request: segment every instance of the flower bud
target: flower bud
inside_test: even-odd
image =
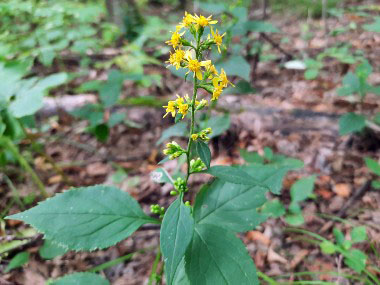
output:
[[[170,191],[170,195],[173,196],[179,195],[178,194],[178,192],[176,191]]]
[[[203,171],[202,170],[207,167],[206,166],[200,158],[195,159],[197,160],[192,159],[190,162],[190,171],[191,173]]]
[[[176,181],[175,179],[174,185],[175,189],[182,193],[182,192],[186,192],[188,189],[186,183],[187,182],[183,179],[179,177],[178,177]]]

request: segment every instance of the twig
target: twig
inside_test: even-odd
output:
[[[371,188],[371,182],[372,181],[368,180],[350,197],[336,215],[340,218],[344,218],[346,215],[347,210],[358,200]],[[324,225],[321,229],[321,233],[323,233],[327,231],[333,226],[335,221],[330,221]]]
[[[293,59],[293,55],[289,53],[282,48],[281,48],[279,44],[273,41],[269,36],[264,33],[260,33],[260,36],[267,41],[272,45],[272,47],[276,49],[282,53],[286,56],[286,60],[290,60]]]

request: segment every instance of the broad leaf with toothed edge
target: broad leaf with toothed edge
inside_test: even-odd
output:
[[[7,217],[7,219],[21,220],[31,225],[44,234],[45,238],[49,239],[58,244],[71,250],[92,250],[105,248],[113,245],[129,236],[142,225],[148,223],[158,223],[158,221],[146,215],[142,210],[138,203],[128,194],[113,186],[99,185],[73,189],[57,195],[24,212]]]

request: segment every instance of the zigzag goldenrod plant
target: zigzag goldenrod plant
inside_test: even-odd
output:
[[[253,229],[266,218],[255,210],[263,205],[268,188],[247,173],[254,171],[248,166],[210,166],[211,153],[207,144],[212,128],[198,129],[196,113],[208,106],[208,99],[198,97],[198,90],[203,89],[210,93],[212,100],[217,100],[223,91],[230,83],[223,68],[219,72],[210,60],[204,58],[210,48],[216,47],[220,53],[223,35],[211,26],[217,23],[211,16],[207,17],[185,13],[183,20],[177,27],[171,38],[167,43],[173,47],[168,63],[178,69],[183,67],[193,79],[193,93],[191,98],[187,95],[168,102],[165,117],[169,114],[178,121],[190,116],[190,127],[187,147],[183,148],[180,144],[174,141],[167,144],[164,153],[170,160],[186,156],[187,172],[175,180],[165,171],[158,172],[160,182],[173,183],[173,189],[170,194],[177,197],[166,210],[162,205],[151,205],[151,211],[157,218],[146,215],[139,204],[129,195],[113,186],[99,185],[68,190],[55,196],[24,212],[7,217],[26,222],[42,232],[47,240],[68,250],[93,250],[107,248],[128,237],[144,224],[160,224],[160,244],[149,283],[161,284],[162,278],[161,273],[165,273],[166,284],[205,284],[209,285],[234,284],[258,284],[255,266],[243,243],[235,234]],[[193,204],[189,201],[185,202],[185,196],[191,191],[195,191],[188,185],[189,177],[196,173],[207,173],[217,178],[203,187],[196,196]],[[77,284],[81,284],[83,273],[70,276],[71,280],[77,278]],[[157,263],[163,258],[163,271],[158,269]]]

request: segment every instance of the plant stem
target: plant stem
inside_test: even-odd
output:
[[[264,281],[268,282],[269,285],[274,285],[278,284],[278,282],[265,274],[259,271],[257,271],[257,276],[264,280]]]
[[[30,174],[33,181],[36,184],[44,198],[48,198],[49,197],[48,193],[47,193],[44,185],[30,165],[27,161],[21,154],[17,148],[12,141],[8,138],[0,138],[0,144],[1,144],[5,145],[8,150],[16,157],[22,167]]]
[[[156,273],[158,265],[160,261],[161,256],[161,252],[160,245],[157,250],[156,256],[153,264],[152,267],[151,273],[149,277],[148,285],[152,285],[153,284],[153,280],[156,276]]]

